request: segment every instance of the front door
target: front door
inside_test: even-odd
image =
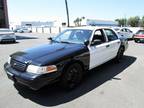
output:
[[[108,54],[109,50],[108,52],[109,47],[109,43],[107,43],[106,38],[102,29],[98,29],[100,30],[96,30],[93,37],[92,41],[89,47],[88,46],[90,53],[90,62],[89,69],[95,68],[97,66],[102,64],[108,60]]]

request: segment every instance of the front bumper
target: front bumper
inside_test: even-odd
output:
[[[141,37],[135,37],[134,40],[138,42],[144,42],[144,36],[143,38]]]
[[[8,78],[15,82],[19,83],[28,87],[34,90],[37,90],[44,86],[48,84],[53,83],[58,80],[59,76],[60,76],[60,72],[56,72],[52,73],[39,75],[31,73],[25,72],[21,72],[17,71],[11,67],[7,62],[4,66],[4,68],[7,74]]]

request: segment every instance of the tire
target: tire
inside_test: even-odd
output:
[[[13,40],[12,43],[16,43],[16,40]]]
[[[83,69],[81,65],[77,63],[76,63],[69,65],[61,77],[61,83],[60,81],[61,86],[65,88],[66,89],[72,89],[76,87],[78,85],[79,85],[83,77]]]
[[[139,41],[135,39],[135,41],[134,39],[135,43],[138,43]]]
[[[124,55],[124,47],[120,47],[119,49],[116,57],[115,60],[117,63],[120,63]]]

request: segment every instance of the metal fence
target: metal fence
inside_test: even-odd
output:
[[[32,32],[35,33],[42,33],[55,34],[59,33],[67,28],[65,27],[31,27]]]

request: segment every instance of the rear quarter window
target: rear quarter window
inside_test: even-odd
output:
[[[114,31],[110,29],[106,29],[104,30],[106,35],[108,39],[108,41],[113,41],[118,39],[118,37]]]

